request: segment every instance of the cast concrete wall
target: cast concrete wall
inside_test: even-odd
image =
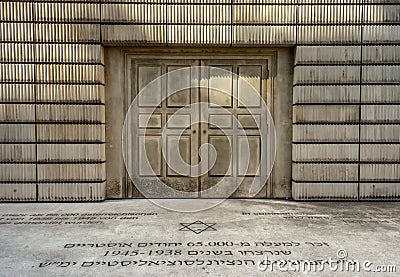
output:
[[[278,0],[249,1],[243,0],[193,1],[164,0],[142,1],[98,1],[52,1],[4,1],[0,3],[0,195],[1,201],[70,200],[99,200],[105,198],[105,106],[103,46],[182,46],[245,47],[296,46],[293,88],[293,198],[301,199],[400,199],[400,88],[400,3],[395,0]]]

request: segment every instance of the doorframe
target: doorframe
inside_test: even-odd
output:
[[[120,108],[119,114],[123,114],[123,120],[130,103],[134,99],[126,99],[126,92],[132,87],[130,75],[132,59],[136,58],[145,59],[231,59],[244,59],[267,60],[269,75],[267,79],[268,90],[267,95],[267,105],[276,125],[275,117],[277,103],[275,102],[276,92],[281,85],[276,83],[276,78],[279,70],[277,60],[286,57],[285,59],[289,64],[289,76],[282,82],[290,82],[290,89],[293,81],[293,53],[292,48],[223,48],[206,48],[202,47],[196,48],[168,47],[132,47],[128,48],[108,47],[105,50],[106,78],[106,95],[117,100]],[[129,179],[122,158],[117,158],[117,153],[111,153],[121,149],[120,156],[122,156],[121,142],[117,147],[106,147],[106,154],[107,162],[113,163],[117,160],[122,161],[122,166],[108,166],[107,169],[107,198],[124,198],[128,196],[129,188],[127,185]],[[275,165],[267,184],[267,198],[279,198],[286,197],[291,191],[290,177],[287,172],[282,180],[275,181],[277,172]],[[289,149],[284,150],[290,153],[286,157],[290,157],[290,159],[283,162],[289,169],[285,171],[291,173],[291,145]],[[107,134],[114,133],[107,126],[107,121],[110,128],[111,121],[115,122],[115,120],[106,120],[106,144],[114,144],[107,139]],[[115,104],[108,108],[106,98],[106,114],[111,115]],[[290,115],[287,116],[290,120],[284,124],[290,124],[291,131],[291,106],[290,104]],[[116,142],[116,136],[122,132],[113,134],[113,141]],[[291,142],[291,132],[286,135],[289,136],[287,140]],[[122,81],[122,84],[115,84],[116,79]],[[117,125],[122,130],[123,121]],[[288,97],[292,100],[292,88]],[[278,184],[280,187],[276,193],[275,188]],[[118,172],[112,172],[118,167]],[[118,173],[123,173],[118,179]],[[276,141],[280,142],[278,136]],[[109,161],[108,156],[112,156]],[[109,63],[113,65],[109,67]],[[119,96],[115,95],[123,93]]]

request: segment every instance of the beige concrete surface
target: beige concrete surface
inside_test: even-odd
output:
[[[276,274],[283,276],[398,276],[400,271],[399,243],[400,219],[400,202],[330,202],[301,202],[270,200],[228,200],[210,210],[194,213],[181,213],[165,210],[144,199],[136,199],[91,203],[64,203],[0,204],[0,276],[196,276],[269,276]],[[322,272],[301,272],[292,270],[297,268],[295,261],[312,270],[306,262],[315,262],[318,269],[325,268]],[[346,272],[346,266],[352,262],[360,265],[360,272],[352,272],[355,267],[350,265],[350,272]],[[204,200],[184,200],[181,205],[195,205]],[[289,272],[280,272],[278,264],[279,260],[291,261],[279,265]],[[393,270],[398,272],[371,272],[378,269]],[[269,266],[264,272],[258,268],[266,269],[263,260],[269,261]],[[333,261],[340,261],[336,267]],[[274,267],[271,273],[271,263]]]

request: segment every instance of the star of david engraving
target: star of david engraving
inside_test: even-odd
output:
[[[217,224],[215,223],[205,223],[201,221],[197,220],[197,221],[190,223],[180,223],[183,227],[180,228],[179,231],[191,231],[197,234],[199,234],[203,232],[204,231],[216,231],[216,230],[213,226]]]

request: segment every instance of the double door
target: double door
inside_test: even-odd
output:
[[[250,189],[255,179],[264,179],[265,170],[260,170],[269,159],[262,159],[262,155],[267,155],[270,150],[267,142],[261,141],[260,126],[268,123],[262,115],[262,101],[266,102],[268,90],[267,86],[268,72],[267,60],[197,59],[142,59],[131,62],[131,89],[132,99],[137,97],[135,119],[137,123],[128,156],[131,162],[128,166],[132,172],[128,191],[135,191],[138,186],[157,191],[156,179],[160,180],[166,185],[180,192],[188,192],[191,197],[217,198],[226,197],[228,192],[231,197],[247,197],[251,196]],[[260,97],[250,96],[248,84],[243,86],[243,82],[248,82]],[[263,188],[255,197],[267,197],[266,184],[262,184]],[[150,89],[145,87],[157,78],[160,82],[154,82]],[[169,195],[158,195],[158,197],[169,197]],[[248,106],[252,107],[250,112]]]

